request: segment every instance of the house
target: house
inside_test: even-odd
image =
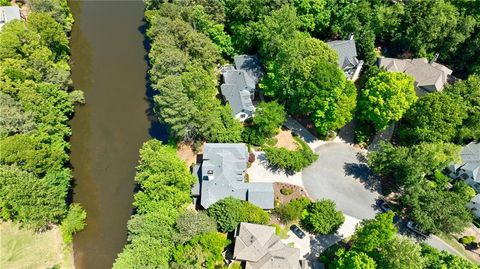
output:
[[[241,121],[243,121],[248,118],[252,117],[255,110],[252,100],[254,99],[256,86],[264,74],[264,71],[258,56],[254,55],[238,55],[234,57],[235,67],[229,66],[223,68],[223,78],[224,82],[221,86],[221,92],[225,99],[230,105],[232,109],[232,114]]]
[[[216,202],[227,197],[232,197],[247,201],[263,209],[274,209],[274,196],[273,185],[270,183],[249,183],[245,182],[245,173],[249,156],[247,146],[243,143],[206,143],[204,147],[204,152],[202,158],[202,163],[195,166],[192,173],[198,178],[198,183],[196,183],[192,189],[192,195],[196,201],[198,198],[202,207],[206,209]]]
[[[464,147],[460,155],[462,160],[461,164],[453,164],[448,167],[450,171],[450,176],[455,179],[459,179],[462,180],[473,188],[478,192],[480,192],[480,142],[472,142]]]
[[[415,80],[415,88],[418,97],[422,96],[428,93],[442,91],[449,78],[453,71],[442,65],[435,62],[435,59],[429,62],[426,58],[407,59],[385,58],[380,58],[378,62],[379,67],[391,72],[402,72],[412,76]]]
[[[480,218],[480,194],[477,194],[477,195],[473,197],[469,203],[467,205],[467,209],[468,207],[477,218]]]
[[[2,29],[3,25],[15,19],[20,20],[21,18],[20,8],[17,6],[0,6],[0,30]]]
[[[309,264],[304,260],[300,260],[300,250],[297,248],[290,247],[284,244],[275,233],[275,227],[248,223],[241,223],[235,232],[235,243],[233,257],[235,260],[240,261],[245,265],[244,269],[269,269],[273,268],[290,269],[294,269],[311,268]]]
[[[363,65],[363,61],[357,59],[357,52],[355,42],[351,34],[348,40],[339,40],[327,42],[330,47],[337,52],[338,56],[338,63],[339,67],[343,70],[347,78],[348,79],[354,81],[359,77],[360,72]]]

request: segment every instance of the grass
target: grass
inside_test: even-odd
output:
[[[51,268],[56,266],[56,268],[74,268],[73,263],[72,251],[71,246],[67,246],[63,243],[61,233],[59,227],[54,227],[53,229],[40,233],[36,233],[32,230],[20,228],[19,225],[11,222],[0,222],[0,268],[18,269],[22,268]]]
[[[449,245],[459,252],[465,258],[469,260],[474,263],[477,263],[477,261],[471,258],[466,251],[462,245],[458,242],[456,238],[449,234],[439,233],[435,235],[437,236],[447,243]]]

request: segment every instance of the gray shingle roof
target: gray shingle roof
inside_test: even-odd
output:
[[[275,227],[248,223],[241,223],[236,234],[234,250],[234,259],[247,262],[246,263],[245,269],[269,269],[273,268],[294,269],[300,269],[300,251],[299,249],[286,246],[275,233]]]
[[[263,76],[265,72],[258,55],[236,55],[234,58],[235,66],[237,70],[242,70],[246,71],[248,75],[252,78],[256,85]]]
[[[385,68],[388,72],[403,72],[412,76],[415,80],[415,86],[417,90],[417,95],[421,96],[429,92],[441,91],[447,82],[448,77],[453,71],[444,66],[434,62],[430,64],[426,58],[407,59],[385,58],[380,58],[378,63],[380,68]]]
[[[339,40],[327,42],[328,45],[337,52],[338,56],[338,64],[341,69],[346,73],[347,78],[351,78],[353,75],[357,66],[361,63],[357,58],[357,52],[355,42],[352,38],[348,40]]]
[[[20,10],[18,6],[0,6],[0,31],[4,24],[16,19],[20,20],[21,18],[20,14]]]
[[[463,164],[460,168],[466,171],[470,171],[471,172],[473,176],[473,180],[480,183],[480,142],[471,142],[463,148],[462,153],[461,151],[461,156]]]
[[[231,196],[242,200],[246,200],[264,209],[272,209],[274,205],[273,185],[269,183],[244,183],[244,171],[246,170],[248,159],[248,151],[246,145],[242,143],[232,144],[234,143],[206,143],[204,149],[203,160],[200,171],[201,195],[201,204],[205,209],[219,200]]]
[[[221,85],[221,91],[225,98],[229,103],[232,109],[232,112],[235,116],[239,113],[243,112],[249,115],[252,115],[255,109],[253,105],[251,97],[255,90],[255,83],[248,75],[245,70],[229,70],[224,72],[223,76],[224,78],[224,84]]]

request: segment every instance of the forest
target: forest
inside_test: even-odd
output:
[[[69,138],[71,131],[68,122],[74,111],[74,103],[84,103],[83,92],[73,89],[70,78],[68,33],[71,29],[73,19],[66,2],[62,0],[50,1],[32,0],[31,5],[32,12],[28,16],[28,21],[15,20],[5,25],[0,32],[0,129],[0,199],[1,219],[12,220],[39,231],[50,228],[51,224],[61,224],[64,240],[68,243],[72,241],[72,233],[82,229],[86,214],[79,205],[74,204],[70,205],[69,196],[71,189],[71,171],[69,167]]]

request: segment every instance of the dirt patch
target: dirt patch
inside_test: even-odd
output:
[[[197,154],[193,149],[193,143],[191,142],[182,142],[177,145],[177,155],[178,157],[186,162],[187,166],[191,166],[191,165],[196,163],[197,158]],[[198,153],[203,152],[203,146],[199,149]]]
[[[311,199],[303,188],[299,186],[291,184],[285,183],[275,182],[273,184],[275,200],[279,203],[281,204],[285,204],[293,200],[301,197],[305,197],[311,200]],[[281,193],[282,188],[283,189],[290,189],[292,190],[291,194],[285,195]]]
[[[289,150],[294,150],[298,148],[299,147],[298,143],[294,140],[291,130],[284,130],[282,129],[274,138],[277,142],[275,146],[279,148],[283,147]]]
[[[22,228],[17,224],[9,222],[0,222],[0,233],[1,237],[0,244],[0,268],[20,269],[21,268],[51,268],[55,266],[68,269],[74,268],[73,259],[73,251],[71,245],[67,246],[63,242],[60,230],[58,226],[53,226],[52,229],[39,233],[37,233],[31,230]]]

